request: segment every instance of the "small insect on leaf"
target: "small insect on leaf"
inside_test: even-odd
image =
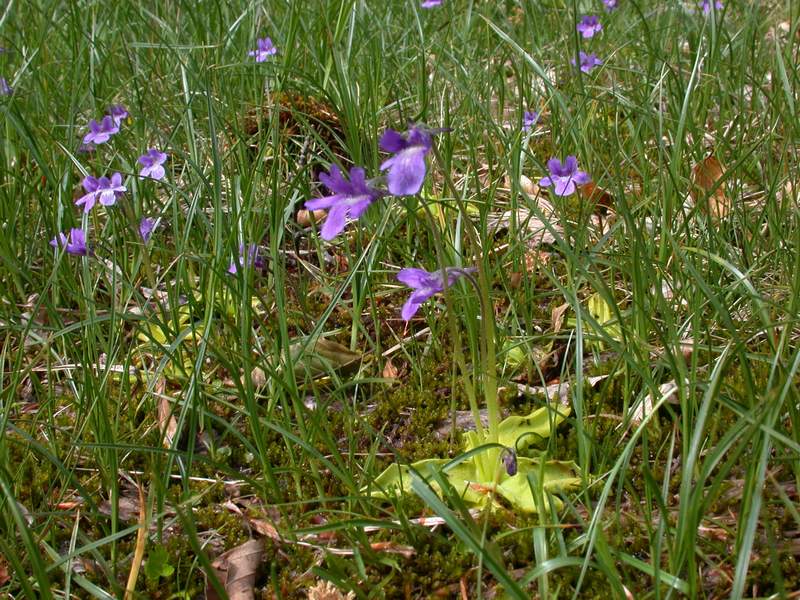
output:
[[[724,182],[720,182],[724,175],[725,169],[716,157],[710,155],[694,166],[692,172],[692,181],[691,194],[693,199],[700,209],[705,211],[713,220],[719,220],[727,216],[732,208],[732,204],[727,192]]]

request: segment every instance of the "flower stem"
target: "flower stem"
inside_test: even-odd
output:
[[[480,300],[481,324],[483,331],[482,383],[489,421],[488,434],[484,439],[487,443],[497,443],[499,438],[499,430],[500,414],[497,396],[497,390],[495,336],[495,323],[489,291],[490,283],[484,260],[477,260],[478,280],[470,279],[476,286]],[[438,150],[434,144],[432,151],[441,168],[445,183],[464,218],[465,232],[475,251],[481,247],[480,240],[469,218],[465,203],[461,198]],[[492,459],[497,459],[497,451],[487,453]],[[479,427],[479,419],[475,427]]]

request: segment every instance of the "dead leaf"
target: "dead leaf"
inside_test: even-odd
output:
[[[395,366],[390,357],[386,362],[383,369],[382,374],[383,378],[393,380],[398,378],[399,374],[399,370]]]
[[[257,572],[263,561],[265,553],[263,541],[259,539],[252,539],[220,555],[211,565],[218,579],[223,586],[230,600],[255,600],[254,587]],[[220,600],[213,587],[207,583],[206,588],[206,599],[211,600]]]
[[[267,382],[267,379],[265,371],[259,367],[255,367],[251,372],[251,379],[253,384],[256,388],[260,388],[265,386]]]
[[[0,554],[0,586],[2,586],[9,582],[11,578],[9,571],[9,566],[5,558]]]
[[[732,207],[731,201],[727,194],[725,183],[718,183],[723,178],[725,169],[718,159],[711,154],[692,169],[692,181],[691,194],[694,202],[714,220],[720,220],[728,215]]]
[[[355,596],[354,592],[349,592],[345,595],[334,586],[331,582],[325,581],[318,581],[315,585],[306,591],[308,600],[354,600]]]
[[[294,363],[294,371],[296,376],[301,377],[307,373],[316,378],[328,375],[331,370],[342,370],[346,372],[359,364],[362,357],[360,353],[352,351],[345,346],[334,341],[320,337],[313,343],[308,343],[304,340],[292,342],[290,349]]]
[[[553,333],[558,333],[563,325],[564,318],[566,311],[569,307],[569,303],[565,303],[561,305],[554,308],[551,312],[551,321],[553,329]]]
[[[615,206],[614,197],[606,190],[598,186],[594,182],[590,182],[579,187],[578,190],[583,199],[590,203],[594,203],[594,212],[599,213],[606,213]]]
[[[490,215],[488,221],[489,231],[496,235],[501,230],[508,230],[514,221],[520,233],[525,232],[531,234],[528,243],[529,248],[533,249],[545,244],[554,244],[556,239],[554,233],[559,235],[564,231],[558,220],[553,206],[545,199],[538,195],[536,199],[537,212],[521,206],[515,212],[506,211],[498,215]]]
[[[172,408],[168,398],[163,396],[159,399],[158,408],[158,418],[163,434],[163,443],[166,448],[172,447],[173,441],[177,432],[178,427],[177,422],[172,412]]]
[[[633,426],[639,425],[644,419],[648,415],[653,411],[654,399],[649,393],[640,403],[635,406],[630,418],[630,424]],[[668,402],[675,403],[679,387],[674,379],[659,386],[659,390],[660,398],[664,398]]]
[[[277,541],[283,541],[278,531],[274,525],[266,520],[258,519],[249,519],[248,517],[247,522],[258,534]]]
[[[520,179],[520,189],[526,194],[532,197],[538,196],[540,190],[539,186],[535,183],[529,178],[521,174]]]
[[[415,554],[415,550],[413,547],[401,545],[390,541],[385,541],[383,542],[375,542],[370,544],[371,549],[377,552],[382,552],[401,555],[408,559]]]
[[[127,522],[137,519],[140,512],[140,504],[138,498],[127,496],[120,496],[118,500],[117,511],[117,517],[120,521]],[[111,501],[105,500],[100,503],[98,508],[100,513],[109,517],[113,515]]]
[[[297,212],[296,219],[297,223],[302,227],[307,227],[320,222],[325,218],[327,211],[322,209],[311,211],[306,209],[302,209]]]

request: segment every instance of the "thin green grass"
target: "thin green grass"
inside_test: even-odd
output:
[[[0,73],[15,90],[0,99],[0,420],[5,434],[0,444],[0,592],[16,597],[119,597],[131,568],[140,507],[132,482],[146,490],[148,548],[165,547],[175,573],[166,580],[139,575],[138,597],[190,597],[225,586],[210,566],[223,551],[275,527],[268,556],[253,585],[274,597],[301,597],[320,577],[361,598],[446,596],[488,597],[501,587],[509,597],[784,597],[800,587],[797,547],[800,458],[797,330],[800,290],[800,225],[798,221],[797,6],[728,0],[705,18],[691,2],[622,1],[612,14],[594,3],[447,0],[437,9],[421,10],[416,0],[383,3],[358,0],[295,2],[58,3],[44,0],[9,4],[0,17]],[[582,486],[556,498],[534,474],[527,481],[541,511],[526,516],[501,505],[473,513],[443,473],[413,481],[413,495],[382,500],[369,494],[384,467],[429,457],[465,461],[451,412],[476,410],[494,393],[494,369],[503,411],[526,415],[544,399],[516,394],[517,384],[569,383],[570,418],[537,449],[544,457],[577,462]],[[315,177],[332,163],[363,166],[372,178],[385,158],[377,143],[385,128],[404,129],[410,120],[449,129],[436,138],[422,195],[382,200],[331,243],[297,220],[304,201],[324,193]],[[427,303],[408,326],[398,316],[407,291],[394,277],[403,266],[435,268],[480,265],[480,293],[461,283]],[[583,197],[531,192],[521,177],[539,181],[550,158],[571,155],[614,200],[608,215]],[[115,206],[85,215],[73,204],[85,175],[124,174],[128,190]],[[716,189],[692,196],[693,168],[712,153],[726,168],[717,185],[732,202],[731,212],[717,221],[703,208]],[[120,133],[88,155],[78,150],[87,123],[118,102],[131,112]],[[86,228],[95,254],[78,258],[53,249],[47,241],[72,227]],[[138,179],[137,157],[152,146],[168,151],[167,175],[161,183]],[[258,244],[265,267],[226,271],[247,244]],[[591,40],[580,39],[574,24],[584,14],[599,14],[605,31]],[[257,38],[269,35],[280,51],[263,64],[247,57]],[[604,65],[585,75],[569,64],[580,50],[597,52]],[[150,243],[143,243],[136,229],[142,216],[161,219]],[[556,240],[543,246],[529,227],[536,217]],[[538,110],[541,119],[529,133],[519,130],[524,110]],[[439,514],[445,525],[428,529],[416,519]],[[558,331],[552,311],[568,304]],[[508,228],[493,226],[507,212]]]

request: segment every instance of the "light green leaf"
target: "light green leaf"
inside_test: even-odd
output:
[[[446,459],[425,459],[414,463],[410,466],[423,478],[429,481],[433,489],[441,496],[441,487],[434,481],[430,481],[433,470],[439,470],[461,494],[462,499],[469,504],[477,506],[485,506],[491,498],[494,491],[501,496],[515,509],[525,512],[534,513],[538,511],[528,480],[528,473],[543,477],[542,487],[544,491],[552,493],[569,491],[580,487],[581,479],[577,476],[578,468],[574,462],[548,461],[541,465],[538,459],[519,457],[517,474],[509,477],[504,471],[500,470],[499,483],[496,487],[489,481],[480,481],[477,474],[476,461],[479,457],[475,455],[443,472],[444,467],[453,461]],[[407,465],[392,464],[374,481],[377,490],[372,492],[372,497],[385,498],[394,493],[402,495],[410,493],[412,489],[412,479],[410,469]],[[561,508],[561,502],[555,498],[556,507]]]
[[[571,410],[568,405],[561,405],[554,404],[537,409],[526,416],[511,416],[503,420],[499,425],[499,443],[510,448],[515,448],[518,452],[523,452],[551,435],[553,429],[565,420]]]
[[[163,577],[170,577],[174,571],[174,567],[169,564],[169,556],[166,550],[163,546],[156,546],[151,551],[144,566],[145,575],[147,579],[153,581]]]

